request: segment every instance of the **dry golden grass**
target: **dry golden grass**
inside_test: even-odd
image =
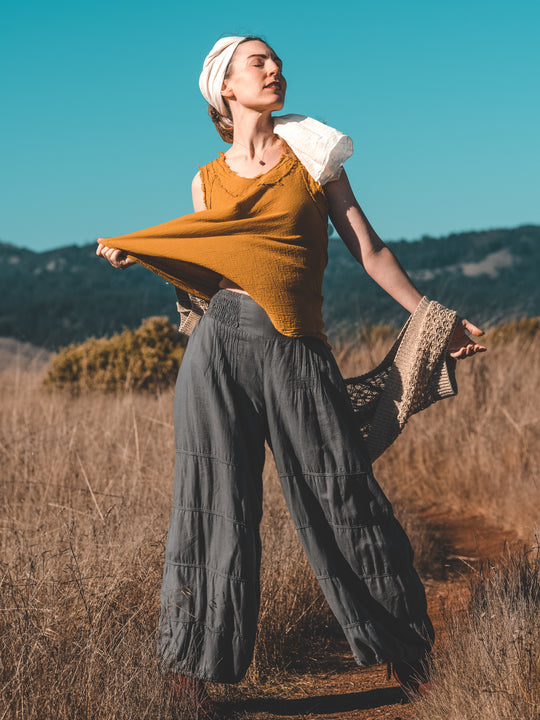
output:
[[[488,352],[457,363],[458,396],[441,402],[412,418],[399,439],[374,466],[375,474],[392,498],[423,506],[442,503],[454,509],[472,514],[483,513],[503,527],[515,530],[527,541],[532,540],[540,515],[540,412],[538,401],[540,394],[540,335],[514,333],[506,342],[485,340]],[[368,358],[345,348],[335,355],[346,378],[366,370],[383,357],[385,348],[379,344],[368,350]]]
[[[537,720],[540,714],[540,626],[538,619],[540,600],[540,550],[537,546],[531,550],[507,555],[490,567],[486,566],[472,580],[470,588],[470,602],[459,612],[448,613],[446,619],[448,638],[438,649],[434,659],[433,692],[417,704],[416,717],[420,720]]]
[[[0,545],[2,564],[0,621],[2,693],[0,703],[0,718],[66,718],[196,717],[194,708],[181,708],[168,694],[156,668],[155,638],[164,547],[171,502],[174,454],[172,424],[173,390],[155,395],[128,392],[122,395],[51,393],[41,390],[39,373],[19,371],[0,374],[1,409],[2,517]],[[338,628],[303,553],[287,513],[272,462],[265,469],[265,515],[261,531],[264,546],[259,634],[253,663],[244,681],[245,687],[262,681],[271,671],[275,679],[302,655],[302,637],[315,637]]]
[[[0,620],[2,689],[0,699],[0,718],[35,720],[158,718],[196,719],[196,709],[179,707],[169,696],[156,669],[155,640],[164,545],[171,502],[174,453],[172,426],[173,389],[154,394],[47,393],[40,389],[40,373],[18,368],[0,374],[1,410],[0,444],[2,516],[0,546],[2,565]],[[458,366],[460,395],[414,418],[402,437],[376,465],[376,475],[393,501],[411,537],[424,573],[433,564],[436,545],[408,509],[442,502],[467,512],[482,510],[529,535],[539,508],[538,467],[538,418],[536,406],[540,376],[538,343],[534,340],[511,343]],[[265,471],[265,511],[261,530],[263,541],[262,597],[258,640],[253,663],[241,687],[252,693],[271,674],[274,684],[317,642],[324,644],[338,629],[305,558],[284,505],[273,464],[269,456]],[[335,354],[346,377],[369,368],[384,353],[383,345],[362,352],[344,350]],[[215,692],[226,698],[231,689],[219,686]]]

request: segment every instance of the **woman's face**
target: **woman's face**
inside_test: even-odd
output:
[[[258,40],[242,42],[236,49],[231,60],[232,73],[223,83],[222,95],[228,101],[235,101],[244,106],[261,111],[268,110],[279,110],[283,107],[287,85],[281,71],[282,67],[281,61],[270,47],[263,42]]]

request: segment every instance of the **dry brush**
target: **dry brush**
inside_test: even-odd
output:
[[[0,620],[2,693],[0,697],[0,716],[16,720],[84,718],[195,718],[193,709],[182,709],[168,696],[156,668],[155,643],[163,553],[171,500],[174,455],[171,388],[144,393],[128,390],[122,393],[42,391],[39,373],[7,370],[0,375],[2,397],[0,443],[2,516],[0,542],[2,565]],[[469,513],[481,511],[530,538],[540,508],[537,404],[540,376],[538,339],[534,335],[491,344],[489,353],[458,365],[459,395],[415,417],[400,438],[375,466],[377,477],[392,500],[412,538],[422,573],[435,572],[441,561],[434,543],[410,510],[438,503]],[[269,455],[264,478],[262,598],[255,659],[241,687],[253,689],[268,676],[285,676],[296,663],[339,630],[308,565],[284,504],[273,464]],[[341,350],[335,354],[345,377],[366,370],[383,356],[387,343]],[[228,688],[215,690],[227,697]],[[493,632],[488,622],[482,632]]]

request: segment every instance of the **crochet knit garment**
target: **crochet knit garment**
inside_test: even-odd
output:
[[[391,349],[382,362],[374,369],[362,375],[345,379],[348,393],[372,462],[380,456],[398,436],[411,416],[441,399],[458,394],[455,374],[456,360],[446,353],[451,334],[459,319],[455,312],[424,296],[415,311],[409,318]]]
[[[191,335],[198,321],[206,311],[209,305],[209,301],[190,293],[175,286],[175,290],[177,298],[176,306],[180,316],[179,333],[187,336]]]

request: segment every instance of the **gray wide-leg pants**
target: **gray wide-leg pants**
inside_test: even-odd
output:
[[[179,371],[175,395],[175,435],[176,451],[173,508],[167,542],[161,601],[158,654],[163,669],[216,682],[237,683],[244,677],[253,657],[259,607],[261,543],[259,532],[263,499],[262,476],[266,439],[272,451],[287,505],[310,564],[360,666],[390,661],[419,659],[432,645],[434,630],[427,614],[425,591],[412,563],[413,554],[408,538],[394,516],[391,505],[374,478],[342,376],[332,353],[317,337],[286,337],[275,329],[263,308],[247,295],[224,289],[217,291],[192,333]]]

